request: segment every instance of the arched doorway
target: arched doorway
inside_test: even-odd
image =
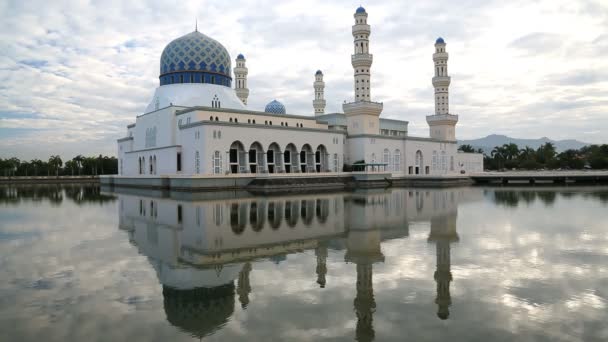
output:
[[[316,172],[327,172],[329,171],[328,164],[328,155],[326,147],[323,145],[319,145],[316,150],[315,155],[315,166]]]
[[[421,151],[419,149],[416,153],[415,158],[415,174],[419,174],[422,172],[422,168],[424,164],[423,161],[423,155]]]
[[[275,173],[282,172],[281,157],[282,156],[280,148],[277,143],[273,142],[269,147],[266,153],[266,159],[267,169],[269,173]]]
[[[282,211],[281,202],[278,202],[272,201],[268,203],[268,220],[272,229],[275,230],[280,228],[282,217]]]
[[[302,148],[300,152],[300,166],[301,172],[314,172],[314,155],[311,147],[309,144],[305,144]]]
[[[252,173],[257,173],[263,171],[264,167],[264,152],[262,147],[259,142],[254,142],[250,147],[248,153],[248,159],[249,171]]]
[[[247,172],[246,165],[246,153],[243,145],[240,141],[236,141],[231,144],[229,152],[229,167],[231,173],[243,173]]]
[[[287,145],[283,154],[283,163],[284,169],[286,173],[299,172],[298,154],[296,148],[294,144],[291,143]]]

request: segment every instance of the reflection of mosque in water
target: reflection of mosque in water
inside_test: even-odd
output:
[[[429,240],[437,245],[437,268],[436,272],[438,316],[443,319],[447,318],[450,303],[449,286],[451,280],[450,265],[450,242],[459,240],[456,230],[456,215],[458,202],[471,201],[476,194],[465,188],[427,191],[396,189],[389,191],[368,191],[349,193],[314,195],[296,195],[259,198],[252,197],[228,198],[229,194],[218,193],[198,195],[206,198],[182,200],[121,194],[119,198],[120,213],[119,224],[121,229],[128,231],[130,240],[151,262],[163,287],[165,312],[170,323],[195,336],[201,337],[212,333],[226,324],[234,312],[237,298],[242,309],[246,309],[250,303],[249,295],[253,290],[249,280],[250,273],[255,271],[252,262],[261,258],[269,258],[279,263],[289,254],[309,250],[316,256],[316,281],[320,288],[326,287],[328,249],[345,250],[345,261],[356,265],[357,276],[354,309],[357,318],[356,335],[358,341],[374,340],[373,315],[376,306],[373,288],[373,264],[384,261],[381,245],[382,241],[409,236],[408,222],[431,222]]]

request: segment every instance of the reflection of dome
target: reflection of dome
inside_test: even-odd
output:
[[[356,9],[356,13],[366,13],[366,10],[361,6]]]
[[[196,337],[201,338],[210,334],[221,328],[227,323],[234,312],[234,299],[235,287],[233,282],[228,284],[210,288],[200,288],[189,290],[180,290],[165,286],[163,286],[164,308],[167,319],[171,324],[186,332]]]
[[[442,37],[438,37],[440,38],[437,38],[436,43],[437,44],[445,44],[444,39]]]
[[[286,114],[286,110],[284,105],[280,102],[276,100],[272,101],[266,105],[265,110],[266,113],[282,114]]]
[[[222,85],[230,87],[231,79],[231,64],[230,57],[224,46],[215,40],[197,31],[195,31],[186,35],[176,39],[169,43],[162,52],[160,64],[160,75],[161,85],[177,83],[190,83],[190,75],[196,76],[193,83],[210,83]],[[205,76],[203,81],[200,80],[201,75]],[[180,82],[182,75],[184,80]]]

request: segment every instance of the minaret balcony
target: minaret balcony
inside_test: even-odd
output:
[[[436,76],[432,78],[432,82],[433,86],[438,87],[446,87],[450,85],[451,79],[449,76]]]
[[[371,65],[373,61],[373,54],[359,53],[357,54],[351,55],[351,60],[353,67],[366,66],[371,66]]]
[[[449,54],[446,52],[437,52],[433,54],[433,60],[440,59],[447,59],[449,58]]]
[[[370,27],[370,25],[366,24],[355,24],[357,25],[353,25],[352,28],[353,35],[364,34],[369,34],[371,30]]]
[[[435,114],[437,115],[432,115],[426,116],[426,120],[429,125],[455,125],[458,121],[458,115],[448,114]]]
[[[370,115],[379,116],[383,109],[383,103],[361,100],[357,101],[343,104],[343,110],[346,115]]]

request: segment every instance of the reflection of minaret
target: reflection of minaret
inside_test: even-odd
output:
[[[434,276],[436,283],[437,296],[435,302],[438,306],[438,310],[437,314],[440,319],[444,320],[449,317],[449,306],[451,305],[450,284],[452,280],[451,265],[450,244],[459,240],[456,228],[456,212],[443,216],[435,217],[431,219],[431,230],[428,241],[436,243],[436,270]]]
[[[328,254],[328,250],[326,245],[320,243],[318,247],[315,249],[315,253],[317,260],[316,272],[317,276],[317,282],[321,288],[324,288],[326,284],[326,278],[327,270],[326,261]]]
[[[241,308],[245,309],[249,303],[249,295],[251,291],[250,281],[249,279],[249,275],[252,269],[252,265],[248,262],[244,264],[242,269],[239,274],[237,285],[237,292],[239,296],[239,301],[241,304]]]
[[[375,336],[373,325],[373,316],[376,306],[373,290],[373,263],[385,260],[380,248],[380,235],[378,230],[372,230],[366,231],[356,230],[350,232],[347,241],[347,251],[345,257],[345,261],[356,263],[357,277],[356,289],[357,293],[354,302],[354,308],[357,316],[356,337],[356,341],[373,341]]]

